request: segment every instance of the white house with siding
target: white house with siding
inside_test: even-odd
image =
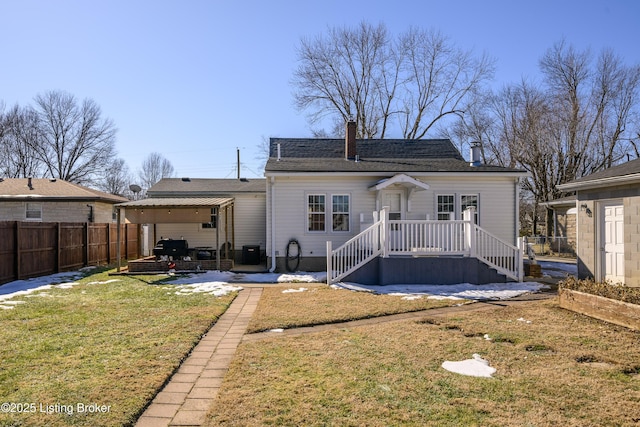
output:
[[[328,241],[333,249],[355,239],[359,234],[380,219],[380,211],[386,206],[387,233],[386,249],[405,256],[434,254],[434,243],[422,240],[435,238],[436,231],[433,227],[445,224],[463,227],[463,214],[467,208],[475,208],[471,215],[474,223],[493,236],[513,246],[517,245],[518,229],[518,209],[520,180],[528,175],[525,171],[481,164],[477,157],[468,163],[449,140],[355,139],[355,122],[348,122],[345,139],[311,139],[271,138],[270,155],[265,168],[266,184],[266,256],[272,269],[282,271],[296,267],[301,270],[318,271],[327,268]],[[462,233],[450,228],[444,232],[449,240],[463,239]],[[360,253],[373,244],[360,242],[356,251]],[[462,250],[450,254],[459,258]],[[471,150],[477,154],[478,147]],[[375,244],[384,249],[377,240]]]

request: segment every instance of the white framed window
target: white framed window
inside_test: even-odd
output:
[[[312,232],[325,232],[326,216],[326,196],[323,194],[307,194],[307,231]]]
[[[463,218],[463,212],[469,207],[475,207],[474,222],[478,225],[479,217],[479,194],[442,194],[437,196],[437,220],[459,220]]]
[[[342,231],[346,232],[350,231],[350,196],[347,194],[336,194],[332,196],[332,231]]]
[[[443,195],[437,195],[437,220],[442,220],[446,221],[455,219],[455,195],[451,194],[447,194]]]
[[[479,196],[476,194],[470,194],[464,195],[464,194],[460,196],[460,218],[463,218],[463,214],[466,209],[470,207],[475,207],[474,220],[474,224],[479,224],[478,220],[479,214],[478,204]]]
[[[39,203],[26,203],[25,210],[25,220],[30,221],[42,221],[42,205]]]

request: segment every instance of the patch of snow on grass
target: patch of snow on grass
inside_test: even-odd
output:
[[[484,359],[478,354],[473,354],[471,359],[460,361],[446,361],[441,364],[443,368],[451,372],[469,376],[482,377],[491,378],[496,371],[496,369],[490,366],[488,361]]]
[[[205,273],[182,276],[168,284],[176,287],[175,295],[182,295],[196,293],[205,293],[217,296],[224,296],[230,293],[241,290],[241,287],[229,285],[228,283],[235,273],[216,271],[209,271]]]
[[[26,296],[33,293],[56,288],[66,289],[78,284],[75,280],[83,276],[80,272],[63,272],[41,277],[10,282],[0,286],[0,308],[5,309],[11,309],[18,304],[24,303],[24,301],[7,301],[19,296]]]
[[[298,293],[307,291],[309,289],[305,288],[301,287],[302,288],[294,289],[287,289],[282,291],[282,293]]]

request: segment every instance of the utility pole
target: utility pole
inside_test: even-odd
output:
[[[239,181],[240,177],[240,150],[241,149],[237,148],[237,178]]]

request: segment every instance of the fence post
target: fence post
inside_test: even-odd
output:
[[[61,224],[59,221],[57,224],[56,246],[56,263],[55,268],[54,268],[56,273],[60,272],[61,258],[61,237],[62,229]]]
[[[20,241],[21,243],[20,234],[20,221],[15,221],[15,255],[16,253],[15,262],[15,279],[20,281],[21,277],[21,260]]]
[[[88,266],[89,260],[89,231],[88,222],[85,222],[84,225],[83,229],[84,237],[84,253],[83,266]]]
[[[326,263],[327,267],[327,285],[331,285],[333,280],[332,273],[333,275],[332,256],[332,242],[331,240],[327,240],[326,245],[326,253],[327,259]]]
[[[107,264],[111,264],[111,230],[111,224],[107,222],[106,227],[106,255],[107,261],[106,259]]]

